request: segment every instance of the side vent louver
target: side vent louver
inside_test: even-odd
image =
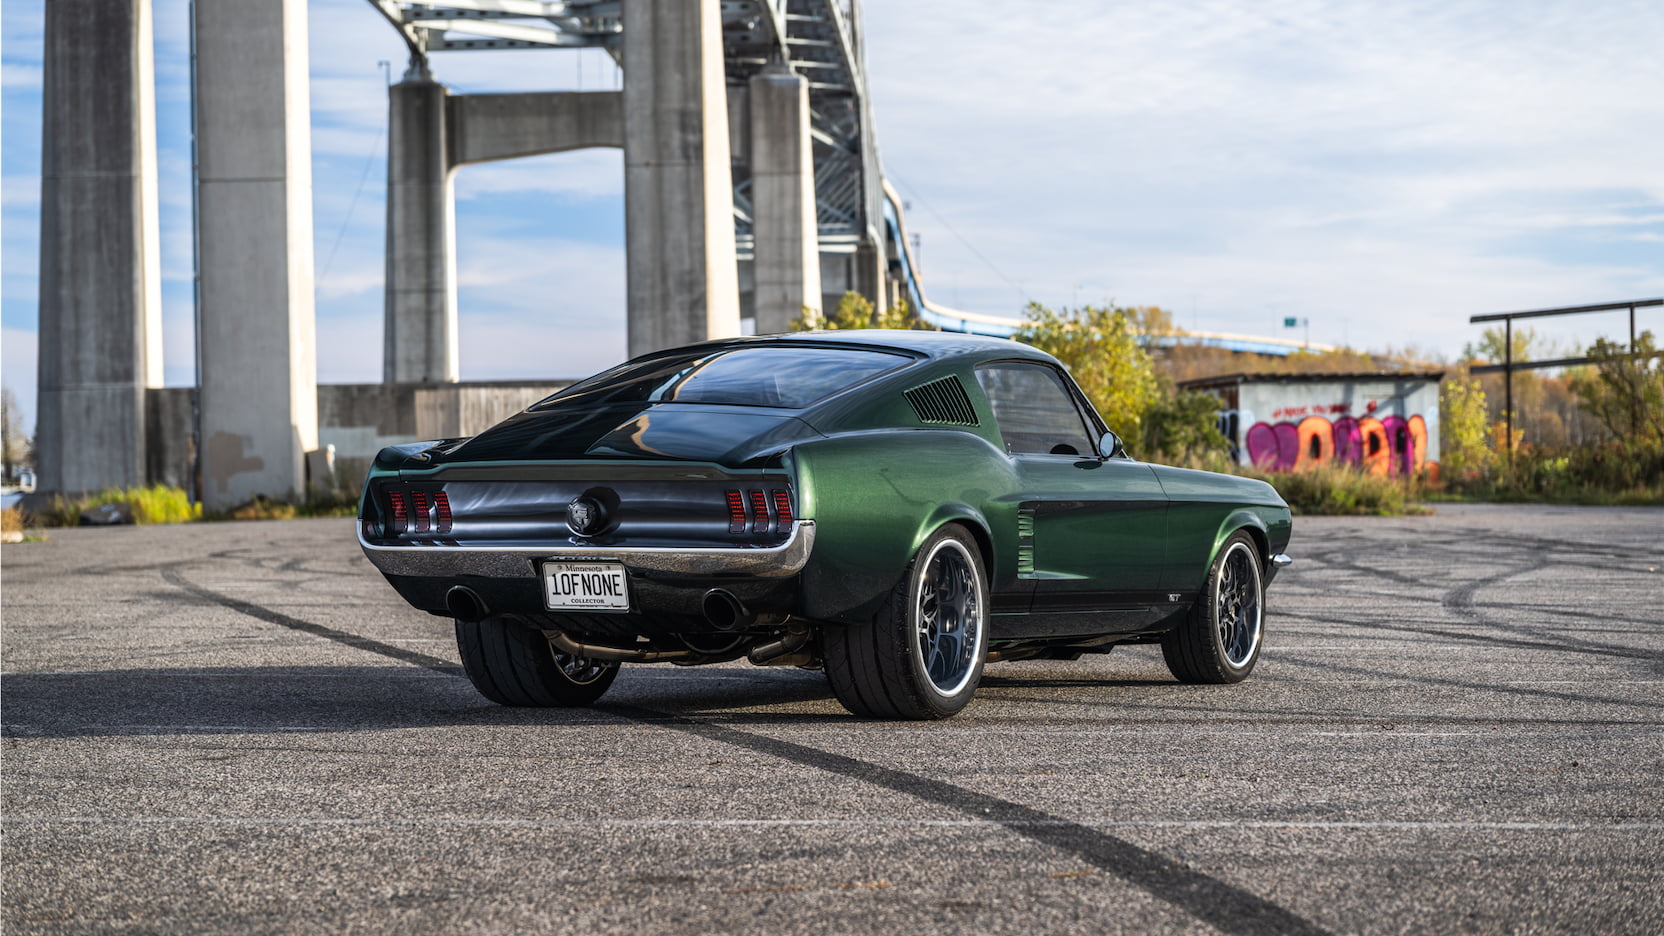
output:
[[[968,426],[974,427],[979,425],[975,411],[967,394],[957,377],[951,375],[906,391],[905,396],[921,422],[928,424]]]
[[[1018,573],[1020,578],[1032,578],[1035,572],[1034,557],[1034,509],[1026,507],[1018,509],[1017,520],[1017,555]]]

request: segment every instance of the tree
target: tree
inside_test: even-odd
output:
[[[32,461],[32,442],[23,432],[20,408],[13,392],[8,388],[0,388],[0,479],[9,484],[16,479],[18,470]]]
[[[1664,444],[1664,364],[1650,330],[1637,337],[1633,351],[1622,344],[1601,338],[1586,352],[1595,369],[1593,376],[1586,373],[1573,378],[1571,386],[1582,400],[1582,407],[1602,422],[1625,447],[1633,449]]]
[[[875,314],[873,303],[859,293],[848,291],[842,295],[831,317],[824,316],[816,309],[805,306],[799,318],[792,322],[790,327],[792,331],[863,329],[871,328],[913,330],[937,330],[935,326],[925,322],[915,314],[904,298],[880,314]]]
[[[1147,413],[1165,396],[1149,355],[1138,342],[1131,309],[1087,307],[1059,312],[1031,302],[1026,309],[1028,322],[1011,337],[1047,352],[1068,366],[1074,378],[1112,429],[1127,439],[1143,439]]]
[[[1510,340],[1508,330],[1502,326],[1484,328],[1480,342],[1465,345],[1463,355],[1464,359],[1495,363],[1502,363],[1506,360],[1505,349],[1512,345],[1511,361],[1516,362],[1528,361],[1554,351],[1551,343],[1540,338],[1536,330],[1528,327],[1514,327]]]
[[[1219,429],[1220,399],[1211,394],[1194,391],[1183,391],[1170,395],[1164,393],[1145,414],[1143,422],[1143,458],[1194,467],[1209,466],[1213,459],[1229,451],[1230,443]]]
[[[1440,388],[1441,473],[1445,478],[1455,481],[1469,480],[1489,473],[1495,453],[1490,443],[1491,433],[1484,392],[1477,379],[1457,377],[1443,381]]]

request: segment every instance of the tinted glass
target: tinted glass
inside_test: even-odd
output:
[[[533,406],[533,410],[566,403],[622,403],[675,402],[801,408],[871,378],[906,365],[912,359],[904,355],[872,350],[803,347],[769,346],[703,352],[626,364],[581,382]]]
[[[1064,454],[1085,456],[1097,454],[1097,447],[1091,440],[1079,410],[1059,375],[1052,368],[1039,364],[1003,363],[979,367],[976,372],[979,383],[989,400],[1008,451],[1014,453]]]

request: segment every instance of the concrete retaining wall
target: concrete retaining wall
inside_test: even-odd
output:
[[[563,382],[478,382],[439,384],[318,385],[319,447],[335,446],[336,485],[351,489],[360,485],[376,452],[388,445],[477,434],[570,383]],[[148,482],[186,487],[194,463],[193,424],[193,388],[151,388],[147,393],[147,428],[146,465]]]

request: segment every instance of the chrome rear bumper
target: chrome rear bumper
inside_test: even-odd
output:
[[[1293,563],[1293,558],[1284,553],[1279,553],[1269,557],[1266,569],[1266,581],[1267,585],[1276,577],[1277,573]]]
[[[815,538],[814,521],[798,520],[786,542],[774,547],[743,548],[733,547],[599,547],[568,544],[491,546],[485,545],[379,545],[367,541],[360,523],[357,537],[367,557],[384,575],[449,577],[474,576],[493,578],[537,578],[538,564],[544,561],[606,561],[623,563],[628,569],[664,572],[694,576],[709,575],[747,575],[763,578],[783,578],[798,574],[807,563]]]

